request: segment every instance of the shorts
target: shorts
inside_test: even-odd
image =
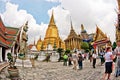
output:
[[[105,65],[105,73],[112,73],[112,62],[106,62]]]

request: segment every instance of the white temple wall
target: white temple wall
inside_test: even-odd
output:
[[[0,47],[0,62],[2,62],[2,47]]]

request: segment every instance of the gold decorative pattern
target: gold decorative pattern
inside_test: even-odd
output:
[[[97,27],[95,36],[94,37],[94,41],[100,41],[104,39],[107,39],[106,33],[105,35],[100,28],[99,29],[97,25],[96,27]]]
[[[37,47],[41,47],[39,46],[43,45],[44,50],[47,49],[48,45],[49,43],[53,48],[54,44],[56,44],[56,48],[62,47],[61,48],[65,49],[65,43],[60,39],[57,27],[55,23],[53,12],[52,13],[51,18],[47,29],[46,32],[44,40],[42,41],[39,40],[37,46]],[[40,50],[40,48],[37,49]]]

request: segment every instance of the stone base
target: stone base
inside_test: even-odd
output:
[[[28,59],[24,60],[18,59],[16,59],[15,66],[21,66],[28,67],[32,67],[32,64],[30,60]]]

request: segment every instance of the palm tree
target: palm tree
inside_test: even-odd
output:
[[[60,62],[62,59],[62,55],[61,57],[63,50],[62,48],[58,48],[57,51],[59,53],[59,57],[58,61]]]

